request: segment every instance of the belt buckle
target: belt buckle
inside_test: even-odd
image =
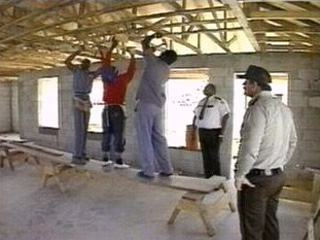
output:
[[[265,170],[264,171],[266,176],[271,176],[272,174],[272,173],[271,169],[267,169]]]

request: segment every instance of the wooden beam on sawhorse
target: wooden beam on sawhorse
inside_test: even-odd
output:
[[[9,155],[9,148],[4,146],[0,146],[0,168],[3,168],[4,167],[4,163],[6,159],[7,161],[9,166],[12,171],[14,171],[15,170],[12,159]]]
[[[92,179],[92,177],[88,170],[69,164],[65,164],[53,162],[50,162],[52,163],[43,167],[43,187],[46,187],[47,185],[48,180],[52,178],[59,187],[62,192],[65,192],[66,190],[65,184],[61,181],[60,175],[64,172],[69,171],[74,171],[78,174],[84,174],[88,179]]]
[[[7,161],[9,166],[12,171],[16,170],[15,169],[13,161],[16,156],[20,154],[24,154],[23,161],[24,162],[28,162],[30,158],[34,158],[33,159],[36,163],[36,164],[40,165],[39,159],[35,156],[33,156],[29,154],[24,152],[25,151],[18,150],[14,148],[6,146],[2,143],[2,145],[0,142],[0,167],[3,168],[4,166],[5,160]]]
[[[198,213],[205,227],[206,231],[209,236],[213,236],[215,234],[215,230],[211,223],[209,216],[209,212],[212,208],[217,209],[219,205],[227,202],[232,213],[233,212],[237,211],[233,202],[231,195],[228,190],[226,184],[222,184],[220,189],[213,192],[209,194],[205,193],[191,191],[187,192],[183,195],[178,203],[174,209],[168,221],[168,225],[172,225],[180,212],[183,210],[189,212]],[[211,195],[210,204],[204,202],[206,196],[208,196]]]

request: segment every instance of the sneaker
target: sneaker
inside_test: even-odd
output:
[[[110,160],[106,161],[103,162],[103,167],[107,166],[112,165],[113,162]]]
[[[153,179],[154,177],[155,176],[146,175],[143,171],[139,171],[137,174],[137,176],[142,178],[149,179]]]
[[[123,162],[122,158],[117,158],[119,159],[116,159],[114,166],[116,168],[122,169],[129,168],[129,165],[123,163]]]
[[[168,177],[173,175],[173,173],[169,173],[161,172],[159,174],[160,177]]]
[[[104,157],[102,161],[103,161],[103,166],[107,166],[112,164],[113,162],[111,160],[110,161],[108,157]]]
[[[71,164],[77,165],[81,166],[86,164],[87,162],[84,160],[80,158],[73,158],[71,162]]]
[[[121,164],[116,163],[115,162],[114,167],[120,169],[125,169],[129,168],[129,165],[123,163]]]

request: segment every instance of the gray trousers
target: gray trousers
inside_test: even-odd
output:
[[[87,156],[86,155],[86,144],[87,132],[90,115],[90,111],[86,112],[78,109],[74,107],[74,129],[75,133],[73,158],[78,159],[82,159]]]
[[[163,108],[159,107],[155,104],[140,102],[137,107],[136,118],[136,126],[137,132],[138,142],[140,153],[140,163],[142,167],[143,173],[149,176],[154,176],[154,172],[171,173],[173,172],[173,170],[170,158],[166,138],[164,132],[164,123]]]

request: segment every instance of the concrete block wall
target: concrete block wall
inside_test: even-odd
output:
[[[320,109],[309,106],[309,96],[304,93],[309,90],[315,77],[319,77],[320,61],[320,55],[298,54],[286,54],[275,53],[271,54],[249,54],[190,56],[180,57],[178,61],[174,64],[173,68],[210,68],[210,82],[217,84],[218,94],[227,100],[232,111],[233,107],[233,84],[235,72],[245,71],[250,64],[260,65],[272,72],[287,72],[289,76],[289,105],[293,111],[300,142],[290,165],[316,166],[320,167],[320,149],[317,145],[320,137],[320,131],[318,121],[320,114]],[[71,87],[72,75],[67,69],[57,69],[27,73],[21,76],[19,90],[20,96],[20,117],[20,131],[22,136],[42,144],[68,151],[72,151],[73,139],[73,125]],[[56,135],[39,134],[37,119],[37,79],[44,76],[59,76],[60,128]],[[131,85],[128,90],[126,99],[128,116],[126,130],[127,145],[124,157],[136,165],[139,155],[136,138],[134,114],[135,100],[135,95],[143,69],[141,61],[138,61],[138,69]],[[170,152],[175,169],[198,174],[202,173],[202,161],[200,152],[192,152],[183,150],[171,149]],[[230,172],[231,154],[232,124],[233,118],[232,114],[221,151],[222,171],[224,175],[229,176]],[[99,136],[93,138],[89,136],[88,145],[88,154],[95,158],[100,158],[101,154]],[[120,70],[126,67],[127,61],[118,63]]]
[[[12,125],[12,131],[15,132],[19,132],[19,103],[18,99],[19,95],[19,82],[17,81],[12,81],[11,92],[11,107]]]
[[[0,109],[0,133],[2,133],[11,132],[12,126],[11,107],[11,81],[0,81],[0,100],[1,104]]]

